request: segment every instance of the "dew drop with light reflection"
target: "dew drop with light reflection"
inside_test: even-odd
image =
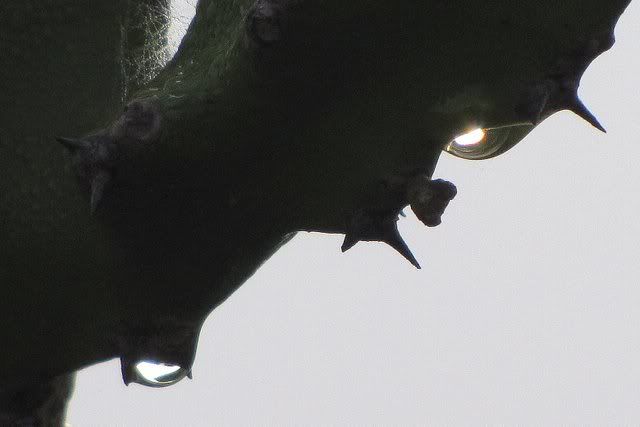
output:
[[[479,128],[465,134],[459,136],[454,139],[455,144],[462,146],[468,146],[478,144],[484,140],[485,136],[485,131]]]
[[[163,387],[173,385],[189,375],[189,371],[177,365],[174,365],[149,361],[141,361],[136,364],[135,368],[138,374],[136,382],[145,385],[153,387]]]

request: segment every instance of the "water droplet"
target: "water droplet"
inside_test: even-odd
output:
[[[141,384],[152,387],[163,387],[175,384],[190,374],[190,371],[178,365],[168,364],[160,362],[150,361],[139,361],[135,366],[138,375],[136,381]]]
[[[527,135],[527,134],[534,126],[518,124],[514,125],[496,128],[482,129],[476,129],[463,135],[457,137],[445,146],[444,150],[449,153],[461,158],[475,160],[491,158],[503,153],[514,146],[518,142]]]

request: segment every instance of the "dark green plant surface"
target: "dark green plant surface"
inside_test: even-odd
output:
[[[0,353],[0,383],[12,386],[42,381],[115,356],[128,361],[152,357],[190,366],[199,328],[206,315],[225,299],[297,230],[347,233],[346,246],[359,240],[384,240],[409,257],[394,229],[399,210],[409,204],[428,225],[435,225],[451,194],[429,180],[439,155],[451,139],[471,127],[482,127],[502,142],[492,151],[475,157],[495,155],[515,144],[539,122],[557,110],[572,109],[597,125],[574,98],[580,78],[590,61],[613,44],[613,27],[629,1],[462,2],[370,1],[200,0],[194,20],[175,58],[147,84],[135,64],[149,58],[149,39],[141,29],[144,19],[162,20],[167,3],[147,1],[149,8],[140,10],[133,1],[52,1],[4,0],[0,6],[0,94],[3,104],[0,115],[0,278],[5,295],[0,301],[1,337],[8,350]],[[76,138],[77,146],[60,145],[54,137]],[[89,206],[93,191],[95,213]],[[108,177],[98,186],[96,177]]]

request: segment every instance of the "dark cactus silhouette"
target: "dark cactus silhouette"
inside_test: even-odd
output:
[[[419,269],[419,264],[401,237],[395,222],[408,205],[426,226],[436,226],[456,190],[452,183],[430,179],[442,149],[468,159],[489,158],[510,149],[548,115],[569,109],[600,130],[605,129],[576,96],[581,76],[593,59],[612,46],[614,25],[630,0],[596,1],[379,1],[199,0],[196,16],[175,57],[163,66],[167,27],[169,0],[95,0],[90,5],[80,0],[37,1],[3,0],[0,5],[0,95],[4,101],[0,119],[0,224],[1,340],[7,347],[0,355],[0,423],[61,424],[74,371],[99,361],[120,357],[125,381],[164,386],[190,375],[201,322],[298,230],[345,234],[343,252],[360,241],[384,241]],[[149,382],[135,368],[141,360],[177,367],[173,374]],[[464,146],[453,141],[471,127],[485,130],[483,143]]]

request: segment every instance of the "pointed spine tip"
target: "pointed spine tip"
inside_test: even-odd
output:
[[[586,121],[594,127],[606,134],[606,130],[598,120],[588,109],[576,95],[568,109],[578,116]]]
[[[393,236],[383,241],[390,246],[406,259],[417,269],[422,269],[419,263],[412,253],[405,241],[402,238],[396,228],[393,234]]]
[[[421,266],[417,260],[412,255],[411,259],[407,258],[412,265],[418,270],[421,270]]]
[[[358,240],[358,239],[355,238],[348,234],[346,234],[342,245],[341,246],[341,250],[343,253],[347,251],[357,244]]]

